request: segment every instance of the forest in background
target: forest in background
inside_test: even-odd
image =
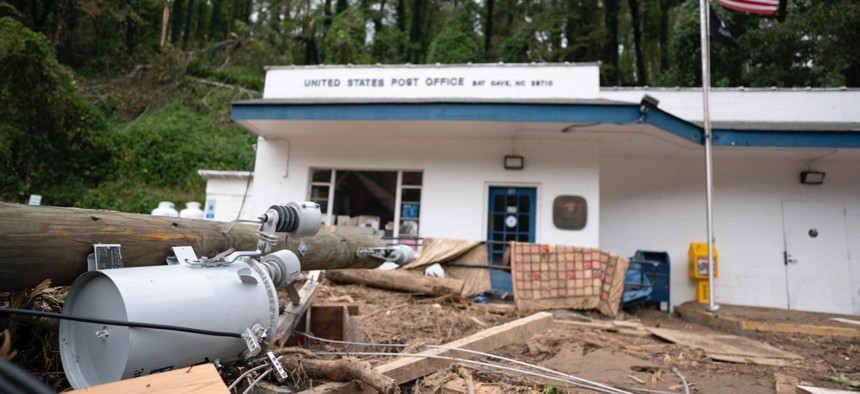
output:
[[[231,101],[261,97],[265,65],[527,62],[600,62],[602,86],[696,86],[700,84],[698,0],[363,0],[0,0],[0,201],[26,202],[30,194],[43,194],[43,204],[149,212],[163,199],[180,203],[204,198],[205,181],[195,173],[197,169],[251,170],[255,136],[228,122]],[[853,0],[782,0],[776,16],[745,14],[713,5],[739,44],[737,48],[711,44],[713,86],[782,87],[860,87],[860,2]]]

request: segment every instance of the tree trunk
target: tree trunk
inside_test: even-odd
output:
[[[642,47],[642,25],[640,15],[639,4],[639,0],[628,0],[631,16],[631,23],[633,31],[634,41],[634,52],[636,68],[636,81],[637,85],[642,86],[647,85],[648,83],[645,71],[644,61]]]
[[[183,50],[187,50],[188,46],[192,33],[192,26],[194,21],[195,7],[195,0],[188,0],[188,4],[187,4],[184,24],[183,28],[182,47]]]
[[[363,269],[349,269],[336,272],[326,272],[326,278],[336,282],[362,284],[378,288],[424,294],[434,296],[453,295],[459,295],[464,285],[463,280],[425,276],[413,271],[403,270],[388,271]]]
[[[426,0],[415,0],[412,4],[412,14],[409,38],[410,36],[410,45],[411,45],[409,58],[412,63],[419,64],[424,56],[424,52],[425,30],[423,25],[426,8]]]
[[[332,7],[331,0],[324,0],[324,11],[323,34],[326,34],[333,20],[334,15],[332,13]]]
[[[604,19],[608,34],[605,50],[605,60],[611,70],[607,73],[608,85],[616,86],[620,85],[620,77],[618,51],[619,42],[618,35],[618,0],[606,0],[605,5],[605,17]]]
[[[787,6],[788,0],[780,0],[777,12],[777,20],[781,23],[783,23],[786,19],[788,15],[788,11]]]
[[[336,0],[335,7],[335,15],[338,15],[347,9],[349,6],[348,2],[345,0]]]
[[[76,277],[87,271],[87,256],[93,252],[93,244],[120,244],[125,267],[164,265],[166,257],[173,255],[172,246],[191,246],[198,255],[212,257],[228,248],[221,232],[226,223],[210,221],[174,218],[106,211],[51,207],[38,207],[0,202],[0,245],[4,245],[0,258],[0,291],[29,288],[49,277],[54,285],[70,285]],[[313,237],[286,240],[282,234],[279,242],[272,250],[288,248],[299,256],[303,270],[354,268],[372,268],[381,264],[381,260],[368,257],[360,258],[356,256],[356,248],[384,246],[384,242],[379,237],[367,235],[341,234],[322,231]],[[255,250],[258,238],[256,232],[258,225],[235,225],[229,235],[230,242],[236,250]],[[303,241],[308,249],[304,256],[297,250]]]
[[[183,23],[185,19],[184,14],[184,10],[185,0],[174,0],[173,7],[172,16],[171,31],[170,38],[171,42],[175,44],[179,42],[181,38],[182,33],[182,29]]]
[[[489,62],[494,60],[492,56],[492,47],[493,29],[494,7],[494,0],[486,0],[486,15],[485,30],[484,55],[485,61]]]
[[[224,11],[223,6],[224,0],[212,0],[212,8],[211,21],[209,27],[209,36],[210,40],[217,41],[221,40],[224,36]]]
[[[669,26],[669,15],[672,4],[672,0],[660,0],[659,36],[658,41],[659,39],[660,56],[659,75],[668,70],[669,64],[669,44],[668,46],[669,36],[668,32]]]

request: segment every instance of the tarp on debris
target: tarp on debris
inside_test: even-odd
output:
[[[527,243],[512,242],[509,248],[513,279],[514,298],[517,308],[521,310],[541,310],[561,308],[582,309],[596,309],[605,315],[613,316],[617,313],[624,287],[625,274],[629,263],[628,259],[598,249],[556,245],[539,245]]]
[[[463,254],[481,243],[481,241],[455,239],[437,238],[424,238],[421,253],[412,263],[408,264],[401,268],[408,269],[416,269],[425,267],[435,263],[439,263],[449,261]]]

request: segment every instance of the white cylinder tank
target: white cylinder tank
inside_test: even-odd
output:
[[[173,265],[116,269],[87,272],[75,281],[66,299],[63,315],[169,325],[240,334],[247,328],[259,323],[271,334],[275,331],[278,315],[277,293],[267,271],[258,262],[248,263],[240,260],[226,266],[203,267],[182,263]],[[214,361],[230,362],[239,358],[246,347],[243,339],[145,328],[136,328],[62,320],[59,329],[61,358],[64,370],[71,385],[77,389]]]
[[[179,212],[179,218],[200,219],[204,219],[204,212],[200,209],[201,205],[199,202],[186,202],[186,208]]]
[[[151,211],[151,215],[158,216],[178,217],[179,215],[175,208],[174,203],[167,201],[159,202],[159,206]]]

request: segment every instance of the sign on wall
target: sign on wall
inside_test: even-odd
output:
[[[291,66],[270,68],[267,73],[263,98],[268,99],[340,99],[344,98],[417,99],[455,98],[460,99],[586,99],[597,98],[599,94],[599,66],[595,64],[481,64],[450,66],[446,65],[354,66]]]

